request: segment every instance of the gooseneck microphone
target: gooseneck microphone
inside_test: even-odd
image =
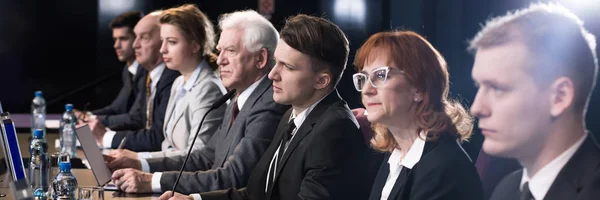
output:
[[[197,129],[193,140],[191,145],[190,146],[183,164],[182,165],[172,189],[172,193],[171,197],[175,195],[175,190],[177,186],[185,166],[188,161],[189,158],[194,145],[198,136],[198,135],[206,116],[212,111],[222,105],[234,95],[236,91],[237,90],[233,89],[224,95],[213,104],[210,109],[206,112],[201,120],[199,125]]]

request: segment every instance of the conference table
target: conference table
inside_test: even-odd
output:
[[[128,194],[123,192],[117,191],[104,191],[104,199],[134,200],[143,200],[158,199],[159,194]],[[97,184],[94,175],[90,169],[72,169],[72,171],[75,175],[77,179],[79,186],[96,186]],[[10,180],[8,173],[6,173],[0,177],[0,200],[10,200],[14,199],[8,184],[7,180]],[[22,156],[27,158],[30,156],[28,151],[29,141],[31,134],[29,133],[19,133],[18,136]],[[59,134],[53,133],[55,134],[49,133],[45,135],[48,142],[49,149],[48,147],[49,154],[51,154],[58,151],[55,147],[55,140],[59,138]],[[85,156],[82,150],[78,148],[76,155],[78,157],[85,161]]]

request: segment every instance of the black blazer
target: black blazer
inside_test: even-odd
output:
[[[592,134],[588,133],[587,137],[580,147],[570,159],[559,173],[546,194],[543,200],[595,200],[600,199],[600,147]],[[519,199],[520,191],[520,184],[522,176],[522,168],[505,177],[497,186],[492,195],[491,200]]]
[[[424,148],[421,158],[411,169],[403,168],[393,187],[388,199],[403,200],[474,200],[479,200],[483,199],[482,185],[475,167],[471,160],[463,149],[456,141],[456,139],[446,134],[442,134],[437,141],[433,142],[427,141]],[[376,177],[369,199],[372,200],[380,200],[382,191],[389,173],[389,167],[388,160],[391,154],[389,152],[385,158]]]
[[[92,111],[103,124],[104,125],[112,130],[118,131],[119,130],[136,130],[144,127],[145,112],[140,113],[139,110],[143,105],[139,105],[138,95],[140,95],[145,86],[145,81],[148,72],[142,66],[138,66],[135,77],[134,75],[132,78],[127,68],[124,68],[122,75],[123,87],[114,101],[107,107],[97,110]]]
[[[232,188],[225,190],[201,193],[203,200],[217,200],[242,199],[263,200],[296,199],[366,199],[372,182],[368,181],[375,173],[369,173],[368,165],[371,152],[365,142],[361,133],[358,128],[358,123],[347,106],[346,102],[342,100],[337,91],[333,91],[312,110],[297,131],[290,143],[282,158],[281,164],[277,169],[275,181],[266,188],[266,178],[270,163],[284,136],[286,125],[291,114],[291,108],[282,118],[273,141],[252,172],[246,188],[238,189]]]
[[[133,131],[118,131],[113,138],[111,148],[118,148],[121,141],[125,136],[128,137],[123,148],[138,152],[145,151],[161,151],[161,144],[164,139],[163,131],[163,126],[166,109],[170,95],[171,87],[174,81],[180,74],[179,72],[165,68],[161,75],[161,77],[156,87],[156,91],[153,102],[152,124],[150,129],[144,129],[144,128]],[[146,107],[146,100],[145,95],[146,91],[145,87],[137,99],[141,100],[137,104],[141,105],[138,112],[143,112],[145,117]],[[143,124],[147,123],[146,122],[144,117]]]

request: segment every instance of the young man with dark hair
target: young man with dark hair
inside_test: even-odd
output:
[[[144,15],[140,12],[135,11],[121,14],[111,21],[109,26],[112,30],[112,37],[114,41],[113,47],[120,62],[125,62],[126,66],[123,70],[122,75],[122,82],[123,86],[118,95],[111,104],[103,108],[91,111],[88,115],[90,119],[98,119],[107,127],[113,130],[135,130],[143,127],[143,112],[137,113],[132,113],[135,109],[133,104],[137,95],[142,91],[144,86],[142,77],[147,73],[145,69],[139,66],[134,53],[133,42],[136,36],[133,30],[135,26]],[[141,119],[131,119],[131,115],[139,118]],[[78,111],[76,111],[77,116],[80,116]]]
[[[172,198],[214,200],[247,199],[257,200],[274,199],[367,199],[372,183],[371,179],[375,174],[368,168],[370,152],[358,127],[358,123],[345,102],[338,94],[336,86],[345,68],[349,51],[349,45],[346,37],[340,28],[325,19],[304,15],[298,15],[289,19],[280,34],[280,40],[274,53],[275,65],[268,76],[273,82],[273,98],[277,103],[293,106],[286,113],[279,124],[273,141],[252,172],[246,188],[208,192],[186,196],[179,194]],[[171,194],[166,192],[160,199],[168,199]]]

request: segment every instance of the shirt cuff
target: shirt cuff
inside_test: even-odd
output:
[[[93,120],[97,119],[97,116],[94,114],[88,111],[87,113],[86,111],[86,114],[89,120]]]
[[[138,157],[138,161],[139,160],[145,159],[152,158],[152,154],[149,152],[139,152],[137,153]]]
[[[151,172],[150,169],[148,161],[145,159],[139,159],[140,163],[141,163],[142,171],[145,172]]]
[[[112,145],[112,141],[117,132],[114,131],[108,131],[104,134],[102,142],[101,147],[104,148],[110,149]]]
[[[162,172],[155,172],[157,173],[153,173],[152,178],[152,184],[151,182],[152,187],[152,191],[155,193],[160,193],[162,192],[160,184],[161,176],[162,176]]]
[[[201,195],[199,194],[190,194],[189,196],[193,197],[194,199],[195,200],[202,200]]]

